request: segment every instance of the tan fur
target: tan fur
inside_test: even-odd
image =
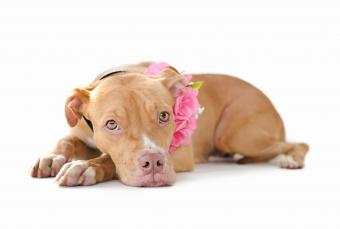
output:
[[[117,177],[123,182],[129,185],[140,186],[139,180],[140,175],[136,168],[136,160],[143,149],[142,136],[146,135],[165,151],[169,148],[175,126],[172,119],[165,127],[160,127],[156,123],[158,113],[165,110],[171,112],[175,99],[175,91],[183,81],[183,77],[173,68],[166,68],[157,79],[151,78],[142,74],[149,63],[120,67],[114,70],[124,71],[101,81],[97,80],[109,71],[98,76],[96,80],[88,86],[82,89],[75,89],[73,95],[68,98],[65,107],[65,113],[71,127],[71,135],[60,141],[51,155],[64,155],[66,161],[79,160],[88,160],[84,169],[93,166],[96,170],[96,182],[102,182]],[[304,164],[304,159],[309,147],[303,143],[296,144],[286,143],[283,123],[279,115],[270,101],[263,93],[248,83],[237,78],[224,75],[203,74],[193,76],[193,81],[203,81],[204,83],[199,93],[199,102],[205,108],[198,120],[198,127],[192,138],[192,144],[180,147],[172,155],[165,153],[164,184],[172,184],[175,179],[175,172],[192,171],[195,163],[207,162],[210,155],[215,152],[222,154],[238,154],[244,156],[238,163],[260,162],[270,160],[281,154],[291,156],[294,160],[294,166],[284,166],[288,168],[302,168]],[[39,172],[41,163],[37,162],[30,173],[35,177],[44,177],[56,175],[57,171],[52,173],[47,171],[53,164],[50,159],[44,160],[44,172]],[[107,132],[104,127],[105,120],[111,117],[118,122],[124,129],[122,134],[115,135]],[[90,119],[94,126],[94,135],[81,117],[83,115]],[[93,139],[96,148],[91,148],[90,143]],[[105,156],[98,157],[101,151]],[[60,185],[69,185],[63,181]],[[61,169],[59,164],[56,169]]]
[[[225,153],[239,153],[245,157],[238,163],[257,162],[267,161],[280,154],[290,154],[297,160],[301,168],[303,165],[304,157],[309,147],[305,144],[297,144],[285,143],[285,135],[283,123],[281,118],[268,98],[260,91],[248,83],[244,81],[234,77],[223,75],[213,75],[198,75],[194,76],[194,80],[201,80],[205,82],[199,96],[200,101],[207,111],[203,113],[199,120],[198,130],[194,134],[194,143],[198,146],[195,152],[201,159],[205,160],[215,148],[220,152]],[[204,129],[209,129],[209,131],[204,131]]]

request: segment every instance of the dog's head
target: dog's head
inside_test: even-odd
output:
[[[171,143],[175,127],[173,112],[173,107],[176,96],[185,86],[185,78],[172,67],[167,67],[156,77],[151,77],[141,72],[119,72],[102,80],[97,80],[85,88],[74,89],[72,96],[66,100],[65,112],[69,125],[73,127],[85,117],[93,123],[93,139],[99,150],[110,155],[116,167],[116,172],[123,183],[134,186],[154,186],[171,185],[175,180],[175,173],[169,153],[169,147]]]

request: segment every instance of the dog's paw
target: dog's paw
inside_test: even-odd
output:
[[[275,164],[278,164],[281,168],[292,169],[299,169],[304,167],[303,161],[301,161],[297,160],[290,155],[285,155],[281,154],[272,160]]]
[[[67,161],[65,157],[61,155],[50,155],[39,158],[35,164],[31,169],[30,173],[32,177],[44,178],[45,177],[53,177],[57,175],[61,168],[66,162]]]
[[[56,182],[61,186],[69,186],[88,185],[92,185],[96,183],[96,170],[94,167],[87,165],[89,164],[85,161],[79,160],[78,161],[74,161],[64,164],[64,165],[58,174],[56,178]]]

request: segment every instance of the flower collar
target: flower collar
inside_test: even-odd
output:
[[[197,126],[197,121],[198,115],[201,110],[197,97],[198,91],[202,85],[202,81],[192,82],[192,75],[184,75],[186,78],[185,84],[185,88],[176,98],[175,103],[173,107],[173,112],[175,124],[175,132],[174,130],[172,141],[169,148],[169,153],[174,152],[179,146],[190,144],[192,135]],[[165,68],[169,66],[167,63],[162,62],[158,63],[151,63],[145,71],[145,74],[152,76],[156,76]]]

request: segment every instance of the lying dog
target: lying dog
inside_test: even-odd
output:
[[[197,120],[197,127],[190,141],[171,150],[176,126],[173,109],[177,98],[186,90],[188,82],[185,76],[172,67],[162,64],[155,77],[145,73],[150,69],[150,62],[141,64],[125,66],[102,73],[88,87],[75,89],[66,102],[65,113],[68,123],[71,127],[70,135],[60,140],[51,154],[38,160],[31,170],[31,177],[56,177],[56,181],[63,186],[89,185],[114,179],[119,179],[125,184],[133,186],[159,186],[170,185],[175,182],[175,172],[193,171],[195,163],[203,163],[208,161],[208,157],[213,154],[230,155],[239,163],[263,162],[276,159],[282,168],[296,169],[304,167],[304,159],[309,147],[303,143],[295,144],[285,142],[285,134],[282,120],[272,104],[264,94],[253,86],[239,79],[230,76],[207,74],[193,75],[193,81],[202,81],[203,85],[198,94],[198,100],[204,110]]]

